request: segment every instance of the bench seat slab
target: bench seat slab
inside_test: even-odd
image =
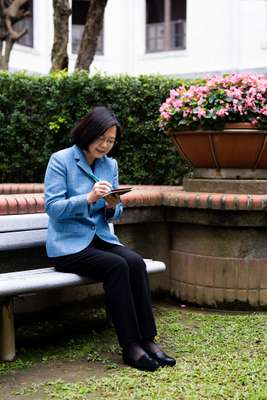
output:
[[[0,274],[0,301],[1,297],[12,296],[34,292],[44,291],[59,288],[70,286],[76,286],[86,284],[97,283],[91,279],[72,273],[65,273],[56,271],[54,268],[41,268],[38,269]],[[155,261],[148,259],[144,259],[148,273],[163,272],[166,268],[164,263],[159,261]]]
[[[12,361],[15,357],[15,335],[12,297],[17,295],[54,289],[63,287],[94,283],[96,282],[94,281],[76,274],[59,272],[52,268],[43,268],[39,269],[30,270],[0,274],[0,360],[5,361]],[[154,261],[150,259],[144,259],[148,273],[152,273],[161,272],[166,270],[166,265],[160,261]]]

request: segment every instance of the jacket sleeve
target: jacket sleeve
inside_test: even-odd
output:
[[[87,201],[87,194],[88,193],[67,198],[67,170],[63,159],[57,154],[53,154],[50,159],[47,168],[44,181],[45,193],[45,210],[50,217],[59,220],[78,217],[89,217],[90,207]]]
[[[123,206],[121,201],[116,205],[115,209],[106,208],[105,211],[105,216],[107,221],[109,222],[113,222],[121,217],[123,210]],[[118,171],[118,165],[116,160],[114,160],[115,164],[114,166],[114,170],[112,182],[112,187],[113,189],[118,188],[119,184]]]

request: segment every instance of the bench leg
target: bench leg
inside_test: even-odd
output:
[[[15,334],[14,325],[13,306],[13,302],[12,298],[8,298],[0,302],[0,360],[5,361],[10,361],[14,360],[15,356]]]

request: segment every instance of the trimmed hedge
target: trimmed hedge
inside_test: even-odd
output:
[[[70,145],[69,133],[76,121],[97,105],[104,105],[112,108],[123,126],[123,134],[121,150],[118,159],[120,170],[120,182],[130,184],[179,184],[183,176],[189,169],[177,154],[169,140],[158,128],[159,107],[168,94],[170,89],[180,84],[181,80],[159,76],[144,76],[136,77],[122,76],[114,77],[98,75],[91,77],[86,73],[76,73],[69,75],[65,72],[44,76],[31,76],[24,73],[12,74],[5,72],[0,72],[0,182],[42,182],[49,157],[53,152]]]

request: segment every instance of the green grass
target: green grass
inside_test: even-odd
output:
[[[52,380],[29,386],[19,390],[14,398],[19,400],[21,396],[39,394],[39,398],[61,400],[114,399],[126,400],[133,399],[152,400],[209,399],[238,399],[267,400],[267,314],[262,313],[238,314],[214,313],[191,310],[161,304],[156,306],[156,317],[158,329],[158,339],[163,349],[178,360],[175,368],[161,368],[153,373],[145,373],[129,368],[122,368],[115,363],[111,357],[120,351],[113,330],[102,327],[96,331],[77,334],[71,338],[61,339],[61,343],[54,343],[38,348],[20,348],[20,355],[14,363],[0,363],[0,374],[6,374],[6,380],[11,369],[33,366],[37,362],[48,363],[52,360],[79,360],[85,357],[85,353],[90,353],[90,363],[105,365],[105,373],[101,376],[92,376],[87,379],[74,382],[67,382],[58,377]],[[61,328],[56,326],[57,332]]]

